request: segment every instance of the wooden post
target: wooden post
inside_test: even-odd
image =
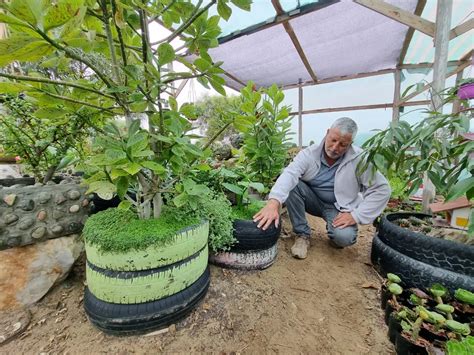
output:
[[[399,120],[400,115],[399,111],[399,107],[397,103],[400,101],[401,81],[401,71],[402,70],[398,69],[394,72],[394,93],[392,118],[392,122],[398,122]]]
[[[299,79],[298,96],[299,100],[298,101],[298,144],[299,148],[302,148],[302,129],[303,131],[302,122],[303,101],[303,94],[302,79]]]
[[[431,110],[442,112],[442,93],[445,87],[445,80],[447,69],[447,64],[451,21],[452,7],[452,0],[438,0],[437,7],[435,41],[435,54],[433,70],[432,101]],[[436,192],[433,184],[425,173],[424,178],[424,182],[422,206],[422,212],[429,213],[429,204],[433,201]]]
[[[455,114],[459,112],[460,108],[460,102],[459,98],[456,97],[452,106],[452,114]],[[463,71],[459,71],[461,72],[458,72],[456,78],[455,85],[458,86],[463,77]]]

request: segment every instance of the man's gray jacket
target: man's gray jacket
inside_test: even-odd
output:
[[[360,156],[362,152],[361,148],[351,145],[344,157],[335,174],[334,189],[336,200],[335,207],[342,212],[350,212],[356,222],[360,224],[370,224],[381,214],[389,199],[391,192],[388,182],[382,174],[369,168],[360,174],[356,173],[357,165],[360,160]],[[312,145],[299,152],[292,162],[287,166],[277,180],[269,195],[269,198],[278,200],[281,204],[285,202],[291,190],[295,188],[301,178],[302,181],[308,182],[315,178],[321,166],[321,155],[324,144],[324,138],[320,146]]]

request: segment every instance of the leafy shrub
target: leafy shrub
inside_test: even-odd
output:
[[[233,236],[233,224],[232,211],[229,200],[221,193],[209,193],[200,197],[198,207],[194,207],[190,204],[186,204],[176,211],[175,218],[179,219],[192,216],[193,218],[205,219],[209,221],[209,246],[211,250],[215,252],[227,250],[236,242],[235,238]]]

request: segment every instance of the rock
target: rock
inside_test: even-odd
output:
[[[0,310],[18,309],[24,306],[29,306],[33,304],[43,297],[53,286],[63,280],[69,272],[74,262],[79,256],[83,249],[83,244],[79,237],[77,235],[48,240],[44,242],[16,248],[0,251]]]
[[[12,214],[7,214],[4,216],[4,220],[6,224],[11,224],[17,221],[18,221],[19,218],[18,215]]]
[[[80,223],[72,222],[67,226],[67,232],[70,233],[77,233],[81,231],[83,227],[84,226]]]
[[[78,205],[73,205],[69,208],[69,212],[72,213],[76,213],[80,210],[80,206]]]
[[[44,186],[44,184],[40,182],[38,182],[33,185],[36,186],[41,187],[39,186]]]
[[[65,197],[61,194],[57,194],[55,197],[55,203],[59,205],[60,204],[61,204],[67,200],[66,197]]]
[[[81,197],[81,193],[77,190],[69,190],[67,194],[68,198],[72,200],[76,200],[80,198]]]
[[[82,202],[82,206],[85,207],[89,205],[89,200],[88,199],[84,199]]]
[[[45,184],[48,185],[56,185],[54,181],[49,181]]]
[[[48,202],[51,198],[51,194],[47,192],[42,192],[38,195],[38,199],[39,203],[44,204]]]
[[[21,244],[21,237],[19,236],[10,236],[7,241],[6,245],[9,247],[13,247],[17,246]],[[1,261],[0,263],[1,265]]]
[[[45,227],[39,227],[35,229],[34,229],[31,234],[31,237],[35,239],[39,239],[43,237],[47,231]]]
[[[32,218],[28,217],[25,217],[21,219],[18,224],[18,228],[22,230],[26,230],[30,228],[35,222],[36,221]]]
[[[53,218],[57,220],[65,216],[65,211],[64,213],[61,209],[57,208],[55,210],[54,208],[53,214]]]
[[[71,178],[66,178],[62,179],[59,183],[61,185],[73,183],[73,179]]]
[[[51,230],[55,235],[57,235],[61,234],[64,230],[64,228],[60,225],[56,225],[52,227]]]
[[[47,212],[44,210],[40,210],[42,211],[39,211],[37,215],[37,219],[40,221],[44,221],[45,220],[47,216]]]
[[[12,206],[15,202],[17,195],[15,194],[7,194],[3,199],[3,200],[8,206]]]
[[[18,206],[20,208],[25,211],[31,211],[34,209],[35,205],[34,201],[31,199],[26,199],[22,201],[21,202]]]

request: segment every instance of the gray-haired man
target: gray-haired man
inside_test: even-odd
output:
[[[357,125],[351,118],[343,117],[335,121],[319,146],[313,145],[301,151],[282,173],[276,182],[269,195],[269,199],[265,207],[254,216],[254,221],[258,223],[259,228],[267,229],[272,223],[279,224],[279,208],[285,201],[296,238],[295,242],[291,250],[293,256],[300,259],[306,258],[310,242],[311,231],[305,216],[305,212],[323,218],[327,224],[327,231],[330,243],[333,247],[340,248],[350,246],[356,242],[357,234],[357,224],[368,224],[381,214],[389,199],[391,190],[387,181],[383,175],[378,172],[374,174],[368,170],[360,173],[356,171],[362,149],[352,145],[357,132]]]

